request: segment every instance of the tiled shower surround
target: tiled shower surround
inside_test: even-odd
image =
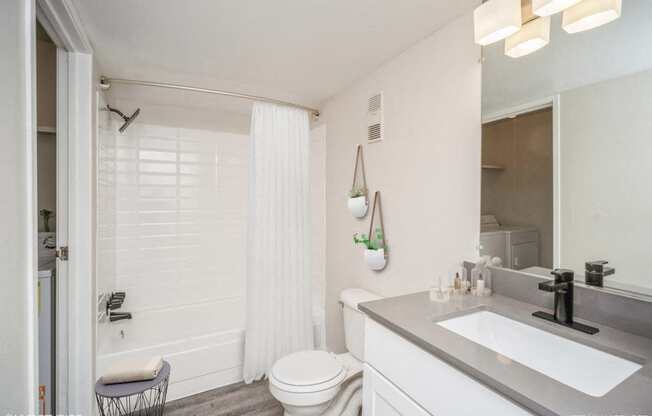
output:
[[[166,356],[174,368],[170,393],[172,398],[201,390],[206,386],[222,385],[239,380],[245,311],[245,266],[248,160],[248,135],[137,124],[132,125],[124,134],[117,133],[117,125],[102,125],[99,147],[98,180],[98,291],[123,290],[128,294],[122,310],[132,312],[133,320],[98,324],[98,375],[115,359],[158,354]]]

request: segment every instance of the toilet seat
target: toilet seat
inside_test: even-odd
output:
[[[274,385],[277,389],[292,393],[312,393],[327,390],[338,386],[347,377],[347,371],[343,364],[333,355],[324,351],[302,351],[284,357],[276,362],[272,368],[270,376],[270,383]]]

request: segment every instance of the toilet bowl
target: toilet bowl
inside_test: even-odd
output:
[[[380,297],[361,289],[346,289],[341,293],[340,302],[343,306],[346,345],[349,352],[338,355],[324,351],[313,350],[296,352],[281,358],[273,366],[269,375],[269,386],[271,394],[284,406],[285,416],[302,416],[327,415],[336,412],[338,416],[352,410],[350,414],[356,414],[360,404],[361,388],[362,384],[359,380],[362,374],[362,368],[364,344],[364,316],[357,308],[359,303],[380,299]],[[357,407],[347,411],[347,407]]]
[[[282,403],[287,416],[297,416],[320,415],[330,406],[332,401],[339,394],[344,383],[349,379],[361,374],[362,364],[348,354],[337,355],[323,351],[303,351],[284,357],[276,362],[269,376],[270,391],[277,400]]]

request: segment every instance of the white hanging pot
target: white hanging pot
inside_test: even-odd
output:
[[[368,266],[372,270],[379,271],[383,269],[386,265],[385,250],[383,249],[373,250],[368,248],[365,252],[365,260]]]
[[[367,197],[365,195],[357,197],[348,199],[348,207],[350,211],[355,218],[363,218],[366,214],[368,210],[368,202]]]

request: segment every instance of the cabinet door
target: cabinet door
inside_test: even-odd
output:
[[[512,245],[512,257],[513,261],[512,268],[516,270],[520,270],[526,268],[539,265],[539,261],[538,242],[531,242],[527,243]]]
[[[429,414],[409,397],[380,374],[367,364],[364,365],[363,388],[363,416],[427,416]]]

